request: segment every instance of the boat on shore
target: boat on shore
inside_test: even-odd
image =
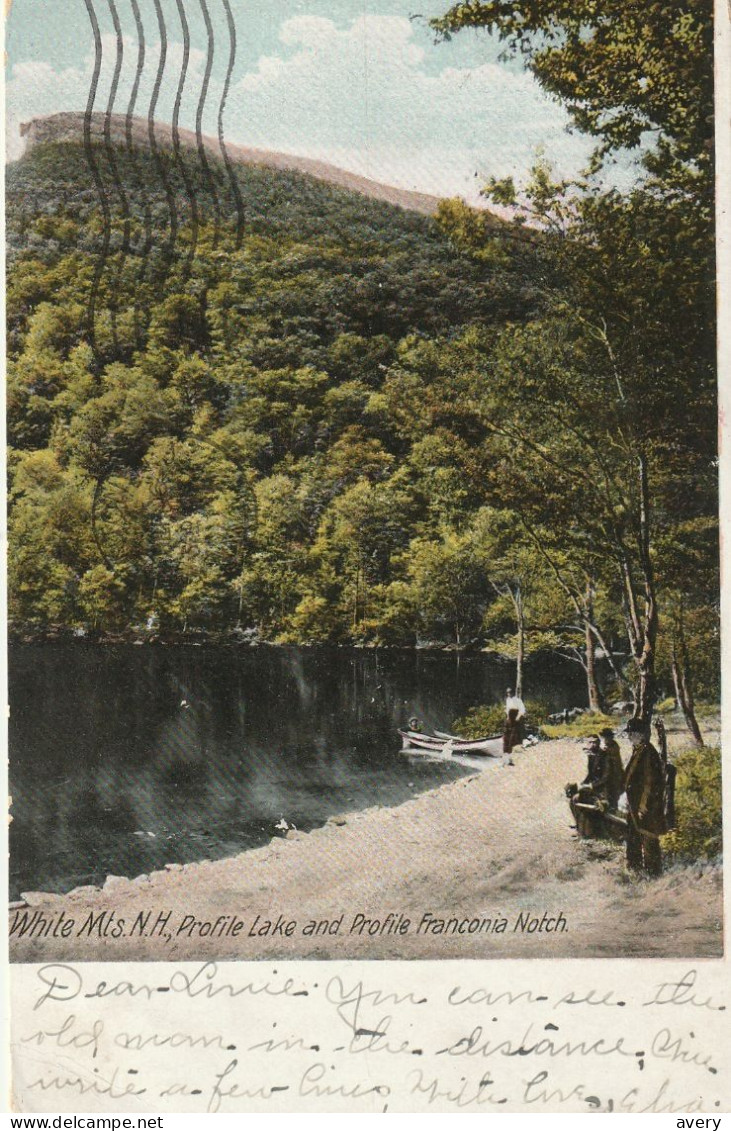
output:
[[[457,736],[445,736],[436,732],[432,735],[419,731],[405,730],[399,729],[398,732],[402,740],[402,750],[411,752],[420,750],[445,756],[450,756],[464,754],[498,757],[502,755],[502,736],[493,736],[472,740]]]
[[[480,753],[474,754],[458,753],[454,754],[435,750],[422,749],[408,746],[402,749],[401,756],[411,762],[431,762],[446,763],[463,768],[469,768],[479,771],[485,771],[500,764],[500,760]]]

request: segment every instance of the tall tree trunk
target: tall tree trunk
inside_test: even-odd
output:
[[[611,671],[617,683],[618,689],[627,688],[627,681],[623,675],[618,669],[614,660],[611,649],[597,625],[591,621],[585,625],[591,632],[594,637],[596,643],[602,651],[607,660]]]
[[[650,724],[657,696],[657,685],[655,673],[655,642],[654,635],[650,636],[643,633],[643,638],[634,654],[637,683],[635,695],[635,702],[634,717],[646,724]]]
[[[586,657],[585,666],[587,678],[587,685],[589,709],[594,712],[603,712],[603,703],[596,676],[596,651],[595,632],[593,628],[594,618],[594,585],[592,579],[588,577],[586,585],[585,598],[586,615],[584,620],[585,628],[585,653]]]
[[[516,611],[517,631],[516,683],[515,695],[519,698],[522,698],[523,692],[523,672],[525,648],[525,622],[522,593],[519,585],[514,596],[514,603]]]
[[[588,703],[591,712],[603,712],[604,706],[596,677],[596,661],[595,650],[596,646],[593,632],[587,622],[585,632],[585,646],[586,662],[585,667],[587,679]]]
[[[689,677],[687,651],[685,644],[682,616],[682,602],[679,615],[680,619],[677,634],[673,641],[672,656],[672,672],[678,706],[682,709],[685,721],[694,743],[698,748],[703,747],[704,743],[694,709],[694,701]]]
[[[674,648],[671,667],[674,687],[676,708],[678,710],[682,709],[681,698],[682,700],[682,695],[679,682],[679,667]]]
[[[682,711],[689,731],[696,746],[700,748],[704,746],[703,740],[694,710],[693,698],[689,688],[688,683],[680,663],[675,655],[673,655],[672,664],[672,671],[678,704]]]
[[[643,590],[642,598],[643,608],[641,612],[627,549],[621,543],[619,560],[624,588],[624,612],[630,646],[634,659],[638,682],[635,700],[634,717],[646,725],[650,725],[657,696],[657,684],[655,670],[656,646],[658,630],[658,617],[654,571],[650,552],[651,538],[649,488],[646,456],[642,453],[638,459],[640,506],[637,539],[638,558]]]
[[[651,539],[651,521],[648,470],[646,457],[643,452],[639,458],[640,496],[640,555],[644,584],[643,646],[639,666],[640,682],[638,707],[640,718],[647,723],[651,722],[653,711],[657,696],[657,687],[655,670],[656,644],[659,625],[654,570],[650,551]]]

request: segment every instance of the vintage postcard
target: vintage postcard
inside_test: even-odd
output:
[[[666,3],[406,0],[14,0],[6,2],[5,169],[9,839],[8,941],[11,977],[13,1108],[26,1112],[451,1111],[727,1112],[731,1093],[718,1050],[728,1041],[722,858],[720,476],[728,254],[719,177],[729,177],[728,10],[707,0]]]

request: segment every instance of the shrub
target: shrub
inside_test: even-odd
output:
[[[525,701],[526,711],[526,720],[529,725],[537,727],[542,725],[548,717],[552,709],[550,701],[542,699],[528,699]]]
[[[454,733],[470,738],[478,738],[497,734],[502,732],[505,719],[505,709],[503,703],[488,705],[473,708],[464,716],[455,720],[453,724]]]
[[[505,720],[505,708],[504,701],[496,704],[484,705],[473,708],[464,716],[455,720],[453,724],[454,733],[470,738],[478,738],[501,733]],[[525,701],[526,713],[525,721],[528,727],[538,727],[547,716],[551,707],[546,700],[530,699]]]
[[[663,843],[669,857],[685,861],[712,859],[722,852],[722,814],[721,755],[719,747],[689,748],[676,758],[677,771],[675,804],[678,827],[665,837]]]

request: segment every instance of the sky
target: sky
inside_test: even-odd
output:
[[[449,43],[437,43],[426,21],[449,6],[445,0],[230,0],[236,26],[237,56],[224,117],[225,138],[229,142],[322,159],[349,170],[398,187],[475,201],[487,177],[512,175],[521,183],[538,155],[546,157],[560,176],[577,174],[587,162],[593,142],[568,128],[568,116],[559,104],[545,95],[519,62],[500,62],[500,45],[483,31],[464,31]],[[94,60],[94,38],[85,0],[13,0],[6,32],[7,68],[6,104],[8,161],[22,155],[19,124],[35,116],[86,108]],[[191,35],[191,55],[180,115],[181,126],[193,129],[205,71],[208,39],[200,0],[182,0]],[[176,0],[160,0],[168,37],[167,58],[156,116],[161,121],[171,121],[183,56],[183,33]],[[207,1],[214,30],[214,60],[202,130],[214,135],[229,50],[224,0]],[[147,51],[136,111],[146,117],[158,64],[161,39],[154,0],[139,0]],[[138,58],[138,42],[131,0],[116,0],[124,38],[124,61],[114,111],[126,113]],[[103,66],[94,109],[105,111],[117,52],[109,0],[92,0],[103,40]],[[613,175],[620,185],[630,177],[630,162],[624,161]]]

